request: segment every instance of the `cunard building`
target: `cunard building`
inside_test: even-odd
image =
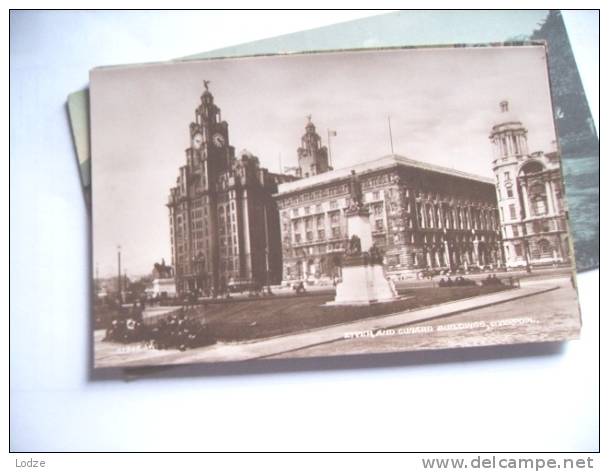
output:
[[[221,110],[215,103],[206,80],[200,103],[195,112],[195,119],[189,126],[190,146],[186,150],[186,164],[180,167],[175,187],[171,188],[168,202],[173,264],[175,268],[176,286],[179,293],[195,290],[222,292],[231,281],[252,282],[260,284],[275,283],[281,280],[282,264],[278,214],[276,204],[272,197],[280,183],[295,177],[274,174],[261,167],[258,158],[245,150],[235,157],[235,149],[230,143],[228,125],[221,117]]]
[[[356,172],[361,182],[365,206],[370,210],[374,242],[383,252],[386,271],[397,273],[414,273],[430,268],[452,269],[476,265],[500,266],[502,262],[497,204],[494,181],[454,170],[432,165],[395,155],[378,158],[347,168],[332,170],[327,167],[326,154],[319,148],[310,155],[299,175],[305,176],[312,167],[318,171],[302,179],[279,185],[276,199],[280,214],[284,280],[312,277],[331,277],[340,275],[342,261],[348,242],[345,213],[349,206],[349,181],[352,169]],[[303,142],[321,142],[309,120]]]
[[[500,105],[500,114],[489,136],[494,149],[493,168],[496,178],[497,197],[501,220],[501,227],[506,265],[510,267],[564,263],[570,261],[570,251],[567,228],[567,213],[564,200],[564,191],[558,152],[537,152],[529,153],[527,141],[527,128],[510,112],[508,102],[503,100]]]

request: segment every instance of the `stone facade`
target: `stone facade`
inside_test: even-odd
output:
[[[416,161],[397,155],[391,155],[347,168],[330,171],[296,181],[279,185],[276,199],[280,214],[284,280],[340,276],[343,258],[348,243],[346,213],[350,204],[349,179],[352,170],[356,171],[361,183],[365,207],[369,210],[374,242],[384,255],[384,265],[388,273],[413,274],[429,268],[450,269],[475,265],[500,266],[502,262],[495,188],[492,180]]]
[[[230,145],[227,121],[221,120],[221,111],[205,83],[205,89],[195,113],[195,120],[189,126],[191,145],[186,151],[186,164],[180,168],[175,187],[171,188],[168,202],[172,252],[172,263],[175,268],[176,287],[179,293],[197,290],[205,292],[222,293],[231,281],[245,281],[260,284],[279,282],[282,268],[278,212],[272,196],[277,190],[277,185],[294,177],[271,173],[260,165],[259,159],[248,151],[242,151],[236,158],[234,147]]]
[[[493,168],[496,178],[496,190],[501,222],[504,255],[507,267],[526,267],[530,265],[539,265],[567,263],[571,260],[567,226],[567,212],[564,199],[564,190],[559,156],[556,151],[546,153],[542,152],[529,153],[527,139],[527,130],[517,118],[510,113],[508,101],[500,103],[500,114],[489,136],[494,149]]]

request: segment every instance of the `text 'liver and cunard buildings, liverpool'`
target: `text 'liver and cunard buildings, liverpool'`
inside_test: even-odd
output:
[[[177,290],[181,293],[195,290],[223,292],[229,282],[238,280],[255,281],[261,284],[278,283],[281,279],[282,268],[278,213],[273,196],[279,183],[295,179],[291,176],[275,174],[260,166],[259,158],[244,150],[235,158],[235,148],[230,145],[227,121],[222,121],[220,108],[214,104],[214,98],[208,89],[208,81],[205,81],[205,90],[195,114],[195,121],[190,124],[190,146],[186,150],[186,165],[181,166],[175,187],[171,188],[168,202],[173,264],[174,264]]]

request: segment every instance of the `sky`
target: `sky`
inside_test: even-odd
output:
[[[388,122],[390,116],[394,153],[414,159],[492,178],[492,150],[488,137],[492,125],[500,121],[499,101],[509,100],[511,116],[519,118],[528,130],[529,151],[552,151],[555,136],[544,48],[543,47],[427,48],[195,61],[95,69],[91,74],[91,131],[94,265],[102,277],[116,274],[116,249],[121,245],[123,265],[129,275],[149,274],[155,261],[171,261],[168,210],[165,206],[170,188],[175,184],[179,167],[185,164],[185,150],[189,145],[189,129],[206,80],[229,128],[229,138],[236,151],[247,149],[259,157],[263,166],[278,172],[280,162],[285,166],[297,166],[297,150],[309,113],[325,146],[329,128],[338,134],[331,138],[332,163],[337,169],[391,153]]]

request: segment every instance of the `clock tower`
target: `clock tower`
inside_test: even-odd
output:
[[[208,296],[227,294],[230,287],[277,283],[281,281],[281,245],[277,207],[273,199],[279,183],[293,177],[271,173],[260,165],[260,159],[250,152],[242,151],[236,158],[234,147],[230,145],[227,122],[222,120],[220,108],[214,103],[214,98],[209,89],[209,81],[204,81],[204,90],[195,111],[195,119],[189,125],[190,144],[186,151],[186,164],[180,167],[175,186],[171,187],[168,203],[173,264],[175,268],[176,288],[179,294],[192,293]]]
[[[213,182],[219,174],[231,168],[231,162],[234,158],[234,148],[229,145],[228,126],[227,122],[221,120],[221,110],[214,102],[214,98],[209,89],[210,81],[204,80],[205,89],[201,97],[201,102],[195,112],[195,121],[190,124],[190,132],[191,146],[187,151],[190,157],[189,162],[196,166],[200,165],[204,167],[208,182]]]
[[[200,227],[194,231],[195,236],[187,242],[190,258],[183,266],[188,267],[192,274],[203,268],[209,273],[206,283],[218,290],[221,283],[221,270],[220,251],[223,243],[219,235],[219,227],[223,222],[218,217],[218,208],[225,196],[218,184],[224,181],[224,176],[232,169],[235,158],[235,149],[229,144],[228,123],[222,120],[220,108],[214,103],[214,98],[209,89],[210,80],[203,80],[204,90],[200,98],[200,103],[195,112],[195,121],[190,123],[190,146],[187,150],[188,178],[190,189],[188,212],[184,218],[191,225],[202,226],[194,219],[206,214],[203,233]],[[203,240],[203,245],[196,239]]]
[[[297,149],[298,161],[298,170],[299,176],[304,178],[332,170],[328,161],[328,150],[326,146],[322,146],[321,141],[321,137],[317,134],[315,126],[311,120],[310,114],[307,118],[308,121],[305,128],[305,133],[301,139],[301,146]]]

